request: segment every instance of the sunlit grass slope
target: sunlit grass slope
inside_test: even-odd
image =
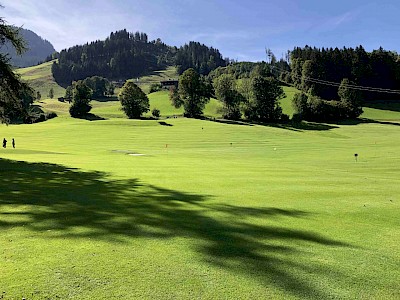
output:
[[[54,98],[56,99],[59,97],[64,96],[66,90],[60,86],[55,82],[51,72],[51,67],[54,61],[50,61],[36,66],[18,69],[17,68],[17,72],[21,75],[22,79],[28,82],[35,91],[39,91],[41,93],[42,99],[48,98],[49,90],[53,87],[54,93]]]
[[[178,80],[179,76],[175,67],[170,66],[163,70],[156,71],[149,75],[140,77],[134,80],[142,90],[146,93],[148,93],[150,89],[150,85],[156,83],[160,83],[160,81],[174,80]],[[139,79],[138,81],[135,80]]]
[[[293,115],[294,111],[292,104],[292,101],[295,93],[299,92],[296,88],[289,86],[282,86],[285,96],[281,101],[280,99],[280,104],[282,108],[283,113],[289,115],[290,117]]]

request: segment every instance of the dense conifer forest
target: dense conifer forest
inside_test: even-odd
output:
[[[391,51],[387,51],[381,48],[368,53],[361,45],[355,48],[346,48],[340,49],[336,48],[322,49],[307,46],[303,48],[298,47],[291,51],[291,72],[290,76],[285,76],[286,80],[291,80],[296,87],[306,92],[310,91],[315,95],[325,99],[338,99],[338,87],[333,84],[322,82],[325,81],[339,83],[345,78],[349,79],[355,85],[385,89],[400,90],[400,59],[398,53]],[[399,94],[389,93],[378,93],[371,90],[363,90],[362,97],[365,100],[375,99],[383,97],[387,99],[394,98],[399,98]]]
[[[202,75],[206,75],[218,67],[223,67],[228,63],[229,59],[223,59],[223,58],[218,49],[210,48],[204,45],[197,42],[191,42],[180,47],[176,54],[175,63],[178,69],[178,73],[181,74],[187,69],[192,68]]]
[[[138,32],[134,33],[130,33],[124,29],[110,34],[110,36],[103,41],[98,40],[84,45],[75,46],[61,51],[58,55],[58,62],[53,63],[52,70],[53,76],[58,83],[64,86],[70,85],[72,81],[84,79],[91,76],[99,76],[114,80],[133,78],[138,77],[153,71],[162,69],[168,66],[177,65],[180,74],[185,70],[189,68],[193,68],[203,75],[207,74],[212,70],[220,66],[225,66],[226,63],[217,49],[211,48],[196,42],[191,42],[179,48],[165,44],[160,39],[149,41],[147,34]]]

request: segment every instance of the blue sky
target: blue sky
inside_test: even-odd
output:
[[[99,39],[105,39],[111,32],[125,28],[129,31],[145,31],[151,39],[161,38],[166,44],[178,46],[193,40],[219,49],[223,56],[242,61],[247,60],[256,61],[265,60],[265,47],[270,48],[279,59],[284,53],[296,46],[339,47],[354,47],[361,44],[369,51],[381,47],[400,52],[399,30],[400,26],[400,0],[363,1],[359,0],[268,0],[264,1],[210,0],[86,0],[42,0],[38,1],[26,0],[0,0],[5,9],[0,9],[0,15],[10,24],[30,29],[51,42],[58,51],[78,44]]]

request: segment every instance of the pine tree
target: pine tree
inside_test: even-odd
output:
[[[13,118],[23,118],[27,113],[22,101],[28,94],[33,100],[33,91],[26,83],[22,82],[19,75],[14,72],[9,62],[9,58],[7,54],[0,54],[0,121],[8,123]],[[26,49],[24,42],[20,36],[17,28],[7,25],[3,18],[0,17],[0,49],[7,42],[11,44],[14,47],[17,54],[22,54]]]

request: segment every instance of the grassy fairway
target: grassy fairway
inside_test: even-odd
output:
[[[119,101],[93,102],[93,113],[107,120],[91,121],[73,119],[68,116],[68,105],[54,100],[44,100],[42,104],[45,109],[56,111],[59,117],[46,122],[30,125],[2,125],[0,138],[16,139],[16,149],[0,149],[0,298],[9,299],[178,299],[399,299],[400,281],[400,181],[399,176],[400,154],[400,112],[394,108],[389,111],[380,106],[366,107],[362,122],[350,125],[312,124],[299,128],[223,124],[217,122],[179,118],[156,120],[127,120],[119,109]],[[151,108],[158,107],[163,117],[182,114],[170,106],[165,92],[150,94]],[[289,88],[285,88],[289,98],[282,100],[283,112],[291,114]],[[216,116],[217,101],[211,101],[206,110],[207,115]],[[356,163],[354,153],[359,155]]]
[[[343,298],[397,299],[399,295],[400,182],[398,172],[400,146],[398,126],[375,123],[318,127],[326,130],[304,131],[258,126],[231,125],[199,120],[169,119],[162,125],[157,121],[136,121],[117,118],[93,122],[72,119],[65,116],[35,125],[1,126],[2,137],[16,137],[17,149],[0,149],[0,228],[0,287],[6,299],[34,299],[57,298],[84,299],[161,298],[251,299],[282,298]],[[358,163],[354,161],[354,152],[359,154]]]

